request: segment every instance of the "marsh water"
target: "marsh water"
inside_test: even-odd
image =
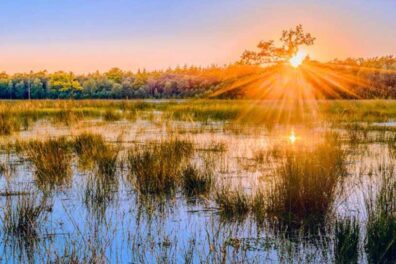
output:
[[[35,167],[25,156],[15,151],[3,150],[0,159],[5,168],[1,170],[0,187],[0,200],[2,217],[7,206],[16,207],[23,196],[46,205],[46,213],[35,239],[21,239],[1,233],[0,262],[5,263],[67,263],[76,257],[84,262],[94,259],[109,263],[332,263],[334,259],[332,223],[331,219],[313,232],[274,227],[270,221],[258,222],[249,214],[241,218],[231,219],[224,217],[212,194],[188,196],[178,189],[175,193],[159,197],[153,195],[142,197],[127,179],[129,172],[124,158],[131,147],[174,137],[191,141],[194,145],[194,160],[198,165],[204,159],[210,160],[215,172],[215,185],[242,190],[248,194],[254,193],[258,186],[265,186],[272,180],[274,164],[261,156],[274,147],[298,148],[302,145],[315,145],[322,140],[324,133],[334,130],[340,133],[344,139],[343,147],[347,153],[347,178],[338,185],[333,205],[332,218],[357,217],[363,237],[367,215],[365,204],[369,189],[375,188],[375,171],[383,164],[393,163],[393,154],[388,144],[375,139],[390,132],[369,131],[364,143],[351,143],[352,134],[344,129],[334,128],[323,122],[297,126],[276,125],[270,129],[263,125],[242,125],[224,121],[210,121],[206,122],[192,121],[161,120],[161,112],[154,112],[149,119],[139,118],[135,120],[103,121],[99,119],[80,120],[72,125],[57,124],[45,119],[41,119],[29,125],[28,129],[0,138],[3,145],[23,140],[52,138],[62,136],[71,137],[87,132],[103,135],[107,143],[121,148],[117,160],[116,181],[108,192],[104,201],[98,201],[90,195],[95,189],[95,170],[80,167],[77,157],[72,158],[70,179],[51,191],[43,192],[35,177]],[[362,238],[359,245],[359,262],[367,262]]]

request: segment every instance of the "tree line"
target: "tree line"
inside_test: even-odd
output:
[[[152,71],[140,70],[135,73],[128,71],[124,71],[118,68],[113,68],[106,72],[102,73],[98,72],[78,75],[71,72],[60,71],[52,73],[45,71],[25,73],[18,73],[10,75],[4,72],[0,73],[0,98],[3,99],[59,99],[71,98],[80,99],[88,98],[107,99],[150,98],[188,98],[201,96],[208,94],[217,89],[220,85],[233,78],[235,79],[247,74],[252,71],[251,67],[244,67],[240,65],[230,65],[221,67],[213,66],[205,68],[197,67],[178,67],[174,69],[169,69],[165,71]]]
[[[103,73],[76,74],[62,71],[51,73],[44,71],[25,73],[18,73],[10,75],[4,72],[0,73],[0,99],[7,99],[61,99],[72,98],[79,99],[90,98],[97,99],[172,98],[189,98],[209,96],[218,89],[251,75],[265,73],[267,67],[239,62],[231,65],[221,66],[211,66],[206,68],[196,67],[179,67],[162,71],[149,71],[142,70],[134,73],[115,68]],[[358,98],[396,98],[396,58],[392,56],[386,56],[377,58],[336,60],[326,63],[310,61],[305,63],[313,63],[342,76],[346,76],[352,80],[348,88],[353,90]],[[243,87],[237,91],[231,91],[220,96],[231,98],[244,97]]]

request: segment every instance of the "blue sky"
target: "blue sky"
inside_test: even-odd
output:
[[[51,71],[66,70],[85,72],[99,70],[103,71],[115,66],[132,70],[139,68],[157,69],[186,64],[204,65],[229,63],[237,60],[243,49],[252,49],[259,40],[278,39],[282,29],[292,27],[299,23],[318,38],[316,45],[310,50],[311,56],[323,61],[336,57],[343,58],[349,56],[360,57],[396,54],[396,0],[351,0],[347,1],[307,0],[298,1],[286,0],[275,1],[235,0],[155,0],[134,1],[124,0],[38,0],[31,1],[21,0],[1,1],[0,32],[0,71],[17,72],[44,69]]]

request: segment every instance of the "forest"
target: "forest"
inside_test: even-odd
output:
[[[227,85],[231,85],[236,81],[255,74],[263,74],[275,65],[266,66],[242,62],[238,62],[233,64],[221,66],[200,67],[188,66],[174,68],[161,71],[152,71],[140,70],[136,72],[124,71],[118,68],[113,68],[103,73],[97,72],[86,74],[79,74],[61,71],[50,73],[45,70],[37,72],[8,74],[4,72],[0,72],[0,99],[7,99],[89,99],[130,99],[137,98],[141,99],[180,98],[194,98],[209,97],[217,90]],[[396,59],[393,55],[364,59],[356,59],[350,58],[343,60],[335,60],[325,63],[308,60],[304,63],[317,65],[334,73],[349,79],[350,89],[354,91],[355,96],[360,99],[381,98],[396,98]],[[243,87],[238,87],[241,88],[218,96],[229,98],[245,98]]]

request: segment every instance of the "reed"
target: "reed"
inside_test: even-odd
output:
[[[19,123],[17,118],[13,117],[12,116],[10,113],[4,112],[5,113],[0,113],[0,135],[9,135],[16,131],[18,131],[20,128],[20,123]]]
[[[345,164],[346,158],[345,152],[341,148],[337,137],[329,136],[325,138],[324,142],[312,147],[305,147],[294,148],[286,150],[282,159],[279,167],[276,171],[276,177],[269,191],[267,207],[267,211],[288,221],[297,222],[323,219],[327,214],[331,208],[334,200],[338,183],[346,174]]]
[[[135,148],[130,151],[129,150],[128,159],[131,175],[134,176],[136,188],[143,194],[153,194],[172,193],[181,181],[183,169],[193,153],[193,146],[192,142],[175,139],[170,140],[157,143],[152,143],[142,148]]]
[[[108,121],[117,121],[122,119],[122,114],[111,109],[107,109],[104,113],[103,116],[103,120]]]
[[[213,185],[214,181],[213,169],[209,165],[205,164],[202,169],[190,164],[184,169],[183,174],[183,186],[184,192],[188,195],[198,195],[208,193],[211,189]]]
[[[240,219],[246,216],[250,212],[251,208],[251,199],[246,193],[239,189],[235,190],[229,190],[229,188],[223,187],[221,189],[216,191],[215,196],[215,201],[221,210],[221,214],[227,218],[234,219]]]
[[[14,236],[22,239],[27,240],[33,239],[37,237],[39,230],[43,225],[48,210],[48,206],[46,204],[45,199],[42,201],[38,201],[36,196],[32,195],[21,195],[17,197],[17,201],[16,205],[11,204],[13,203],[8,203],[4,209],[3,224],[3,232],[9,236]]]
[[[344,220],[340,220],[336,222],[335,227],[335,241],[334,245],[335,263],[340,264],[349,264],[358,263],[359,253],[359,237],[360,227],[359,222],[355,219],[346,219]]]
[[[366,205],[368,213],[367,230],[365,249],[367,254],[369,263],[381,263],[388,264],[396,262],[396,178],[394,172],[393,166],[389,167],[386,167],[381,170],[381,174],[382,182],[378,192],[375,198],[370,198],[366,200]]]
[[[34,140],[26,143],[22,143],[20,147],[27,157],[33,164],[35,168],[35,173],[37,177],[38,183],[42,188],[47,186],[52,187],[56,185],[62,185],[67,182],[71,171],[70,167],[72,158],[68,141],[63,137],[60,138],[50,139],[44,141]]]

